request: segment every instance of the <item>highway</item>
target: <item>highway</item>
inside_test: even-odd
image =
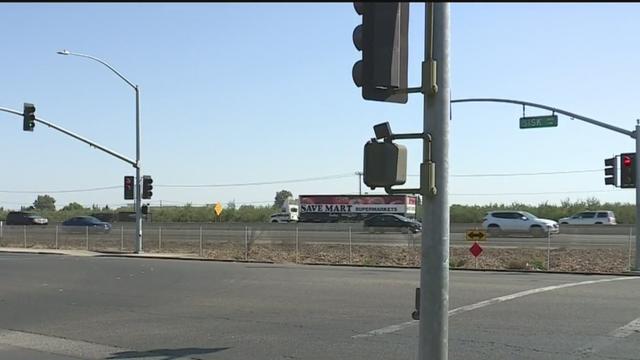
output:
[[[216,359],[235,360],[258,359],[415,359],[418,339],[417,323],[410,318],[419,271],[415,269],[282,265],[124,258],[109,256],[91,257],[0,253],[0,359],[49,359]],[[640,346],[640,277],[452,271],[450,277],[449,358],[471,360],[502,359],[637,359]]]
[[[233,243],[244,245],[247,241],[258,244],[320,244],[410,246],[419,245],[421,240],[421,234],[403,234],[397,231],[381,233],[370,233],[363,228],[361,224],[275,224],[253,223],[242,224],[180,223],[165,224],[159,223],[149,223],[144,225],[143,232],[145,243],[152,247],[160,247],[164,244],[198,244],[201,237],[205,243]],[[635,245],[635,237],[630,226],[570,226],[562,225],[560,234],[552,234],[551,239],[531,237],[527,235],[495,237],[490,237],[482,243],[488,247],[517,247],[521,248],[536,247],[595,248],[628,248]],[[91,246],[100,246],[107,250],[114,250],[128,245],[134,234],[133,224],[115,224],[110,234],[66,234],[56,230],[55,224],[40,227],[36,226],[5,226],[0,228],[0,246],[47,247],[53,248],[62,244],[79,247],[86,247],[87,239]],[[452,224],[450,242],[452,246],[465,246],[469,244],[465,239],[465,231],[474,229],[478,225],[470,224]]]

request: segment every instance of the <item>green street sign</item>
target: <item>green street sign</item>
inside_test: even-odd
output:
[[[557,127],[558,123],[558,119],[557,115],[549,115],[547,116],[520,117],[520,128],[523,129],[531,128],[548,127]]]

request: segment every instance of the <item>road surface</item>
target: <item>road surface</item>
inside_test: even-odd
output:
[[[0,254],[0,359],[225,359],[415,359],[418,343],[416,322],[410,319],[419,272],[415,269],[397,269],[231,263],[109,257],[79,257],[58,255]],[[480,360],[491,359],[637,359],[640,346],[640,278],[522,273],[470,272],[453,271],[450,283],[450,359]]]

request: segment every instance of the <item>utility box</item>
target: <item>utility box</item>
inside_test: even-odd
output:
[[[377,187],[386,187],[396,185],[403,185],[406,181],[407,155],[406,147],[402,145],[389,142],[378,142],[372,139],[364,145],[364,167],[363,176],[365,185],[373,189]]]

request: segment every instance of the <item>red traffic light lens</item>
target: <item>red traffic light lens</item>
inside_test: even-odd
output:
[[[628,167],[632,165],[632,159],[628,156],[624,156],[623,159],[623,166]]]

